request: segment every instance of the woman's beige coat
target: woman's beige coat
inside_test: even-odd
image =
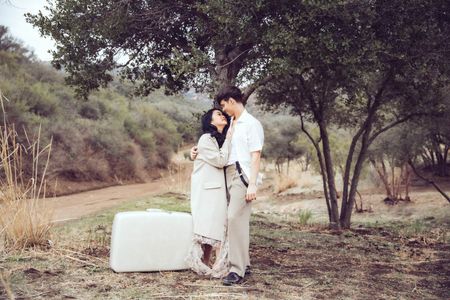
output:
[[[198,155],[194,162],[194,166],[191,179],[191,211],[193,218],[193,229],[194,233],[212,239],[223,241],[227,214],[227,204],[225,178],[223,167],[227,164],[231,142],[227,138],[220,149],[215,138],[208,133],[201,136],[198,143]]]

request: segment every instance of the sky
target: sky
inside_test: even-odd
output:
[[[36,13],[40,10],[44,10],[44,6],[48,4],[46,0],[0,0],[0,24],[8,27],[10,35],[23,42],[26,47],[34,52],[34,54],[42,61],[51,61],[51,54],[47,52],[54,48],[54,42],[50,39],[41,37],[39,31],[30,24],[26,22],[24,14],[28,12],[32,13]]]

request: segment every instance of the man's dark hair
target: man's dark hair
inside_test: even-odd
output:
[[[245,102],[243,100],[243,95],[240,89],[235,86],[225,86],[220,90],[215,98],[216,105],[220,105],[220,101],[224,100],[228,101],[230,97],[231,98],[232,98],[238,102],[242,102],[245,106]]]

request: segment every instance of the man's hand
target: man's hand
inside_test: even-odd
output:
[[[257,189],[256,184],[252,184],[250,183],[247,189],[247,192],[245,198],[247,202],[250,202],[256,199],[256,195]]]
[[[256,199],[256,192],[257,190],[256,183],[258,175],[260,162],[261,151],[253,151],[255,152],[251,152],[251,166],[249,184],[245,198],[247,202],[250,202]]]
[[[197,146],[193,146],[190,151],[190,156],[191,160],[195,160],[198,154],[198,148]]]

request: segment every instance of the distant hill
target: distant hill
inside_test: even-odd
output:
[[[87,101],[76,99],[73,89],[65,85],[63,72],[54,70],[49,63],[36,61],[22,45],[4,32],[0,39],[0,89],[3,96],[5,111],[0,113],[2,121],[5,117],[10,126],[14,126],[18,132],[18,142],[27,143],[27,136],[31,138],[36,136],[41,125],[41,146],[53,141],[51,160],[48,170],[49,178],[79,182],[87,181],[114,182],[121,180],[141,181],[151,177],[159,176],[161,170],[168,167],[172,155],[182,145],[192,143],[196,140],[199,125],[195,116],[211,106],[206,97],[190,92],[176,96],[166,96],[162,91],[156,91],[147,97],[132,98],[132,85],[115,81],[110,87],[93,93]],[[25,166],[33,164],[30,157],[25,157]]]

